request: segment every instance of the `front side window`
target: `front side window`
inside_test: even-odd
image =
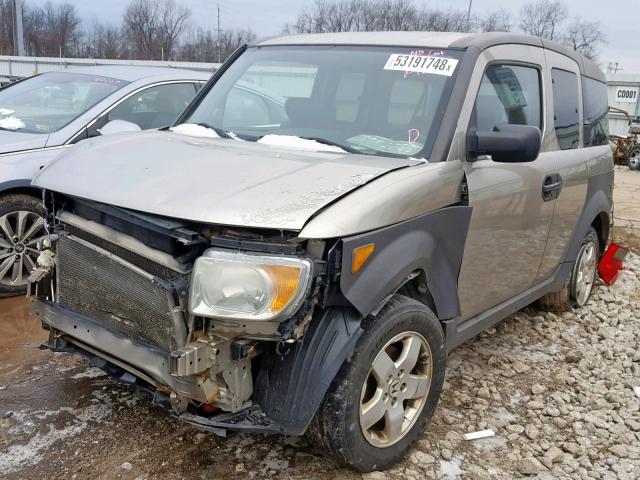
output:
[[[350,152],[377,155],[418,156],[427,157],[448,98],[462,52],[451,50],[419,50],[408,47],[379,47],[275,46],[248,49],[224,74],[184,121],[223,129],[245,140],[257,141],[266,135],[290,135],[340,146]]]
[[[562,150],[569,149],[574,149],[579,147],[579,104],[578,85],[577,74],[556,68],[552,68],[553,91],[554,107],[554,118],[555,130],[559,145]]]
[[[17,83],[0,90],[0,129],[4,129],[30,133],[52,133],[62,128],[108,96],[129,83],[122,80],[106,77],[65,72],[50,72]]]
[[[179,83],[154,86],[141,91],[129,97],[108,113],[106,121],[117,120],[122,120],[134,123],[144,130],[165,127],[173,124],[195,96],[196,91],[194,83]]]
[[[608,145],[609,142],[608,137],[609,133],[608,120],[608,104],[607,87],[606,83],[582,76],[584,115],[584,147],[604,145]]]
[[[504,64],[491,64],[487,68],[482,79],[475,105],[473,114],[477,131],[488,132],[502,124],[527,125],[542,128],[540,73],[537,68],[528,66]]]

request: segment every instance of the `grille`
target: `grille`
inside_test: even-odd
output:
[[[125,264],[103,250],[67,235],[61,235],[57,243],[58,299],[61,306],[89,317],[103,324],[109,328],[171,352],[177,348],[175,325],[171,309],[171,293],[166,288],[154,281],[151,275]]]

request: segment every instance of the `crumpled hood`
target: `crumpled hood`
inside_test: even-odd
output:
[[[33,134],[29,133],[0,130],[0,155],[6,153],[15,152],[32,149],[43,148],[46,144],[48,138],[48,134]]]
[[[175,133],[154,131],[138,133],[115,134],[84,141],[64,153],[34,178],[34,185],[54,191],[142,212],[200,222],[239,226],[300,230],[311,216],[326,205],[362,185],[390,171],[423,162],[415,159],[401,159],[344,153],[329,153],[278,147],[228,139],[191,137]]]

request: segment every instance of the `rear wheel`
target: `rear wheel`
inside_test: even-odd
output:
[[[26,292],[27,279],[36,262],[38,256],[37,245],[38,240],[45,234],[44,225],[44,213],[41,201],[31,196],[20,194],[12,194],[0,197],[0,298],[22,294]]]
[[[566,311],[574,307],[580,308],[587,303],[591,296],[595,282],[597,278],[597,267],[600,251],[599,238],[593,226],[585,237],[579,252],[570,277],[565,286],[561,291],[548,294],[541,298],[539,302],[542,308],[549,310],[560,311]]]
[[[359,341],[350,360],[346,361],[331,386],[309,429],[308,435],[313,443],[341,464],[363,471],[386,469],[400,460],[408,451],[424,430],[436,407],[443,385],[446,360],[443,331],[436,316],[424,305],[407,297],[395,295],[377,316],[365,319],[363,326],[365,331]]]

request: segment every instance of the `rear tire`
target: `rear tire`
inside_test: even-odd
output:
[[[420,437],[433,414],[441,393],[445,375],[446,357],[444,335],[439,321],[432,311],[421,302],[396,294],[375,317],[368,317],[363,322],[364,331],[351,356],[342,366],[317,412],[307,433],[309,440],[327,455],[342,465],[364,472],[389,468],[400,460]]]
[[[26,293],[27,278],[37,259],[37,242],[44,234],[44,211],[41,200],[25,194],[10,194],[0,197],[0,298],[20,295]]]
[[[600,251],[599,238],[595,230],[592,226],[584,239],[570,276],[562,290],[558,292],[553,292],[546,295],[539,300],[540,307],[546,310],[560,312],[568,311],[574,308],[579,308],[586,304],[591,296],[595,282],[597,278],[597,266],[600,256]]]

